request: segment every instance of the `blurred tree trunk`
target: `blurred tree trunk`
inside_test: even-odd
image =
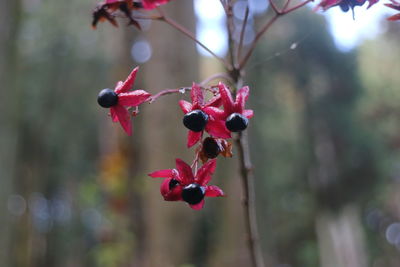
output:
[[[0,266],[11,266],[9,239],[10,237],[10,220],[9,213],[7,209],[8,198],[12,191],[12,184],[16,163],[17,130],[18,118],[18,103],[19,91],[16,84],[17,78],[17,40],[18,36],[21,12],[21,2],[18,0],[13,1],[0,1],[0,78],[2,89],[0,92],[0,175],[0,214],[3,214],[0,219]]]
[[[178,266],[187,262],[192,244],[188,242],[192,234],[192,230],[196,221],[194,217],[202,215],[191,210],[184,203],[170,202],[164,202],[159,191],[160,180],[143,177],[147,180],[146,184],[149,189],[144,197],[147,204],[146,216],[147,234],[148,242],[146,248],[147,255],[142,256],[145,260],[144,266],[152,267],[159,266],[162,262],[162,266]],[[146,36],[152,48],[153,54],[151,60],[144,65],[144,80],[147,89],[154,93],[166,88],[178,88],[182,86],[191,86],[192,82],[198,80],[198,62],[195,44],[180,32],[163,23],[155,22]],[[178,99],[183,96],[174,95],[161,98],[149,106],[143,120],[142,132],[147,138],[147,147],[143,156],[146,160],[145,166],[148,171],[170,168],[175,168],[175,158],[181,158],[190,164],[194,157],[193,150],[186,149],[186,137],[187,131],[182,125],[182,112],[178,105]],[[192,1],[181,1],[179,2],[171,2],[165,10],[169,16],[195,33],[195,19]]]

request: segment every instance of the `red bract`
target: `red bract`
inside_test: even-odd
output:
[[[95,30],[98,22],[109,21],[113,26],[118,27],[118,23],[115,19],[115,12],[118,11],[122,12],[129,20],[129,25],[133,25],[140,29],[140,24],[133,18],[131,14],[132,10],[137,9],[143,6],[139,3],[135,2],[131,0],[106,0],[99,3],[93,12],[93,17],[92,26]]]
[[[212,107],[216,108],[216,107],[220,106],[221,101],[221,97],[219,95],[214,97],[205,103],[204,99],[204,95],[202,90],[199,85],[193,83],[191,91],[191,96],[192,104],[184,100],[180,100],[179,104],[184,114],[194,111],[198,110],[210,115],[206,123],[205,127],[205,131],[209,133],[212,136],[225,139],[231,137],[230,132],[226,129],[224,121],[216,118],[211,114],[206,113],[206,108]],[[202,137],[204,131],[195,131],[189,130],[187,140],[187,146],[190,147],[197,143]]]
[[[192,209],[199,210],[203,208],[204,204],[204,197],[217,197],[224,196],[223,192],[219,187],[211,185],[207,185],[211,179],[216,167],[216,159],[212,160],[203,165],[194,175],[191,168],[191,167],[182,160],[180,159],[176,159],[176,169],[159,170],[149,174],[150,177],[157,178],[165,178],[160,187],[160,191],[165,201],[184,201],[188,203]]]
[[[396,0],[391,0],[392,3],[389,3],[385,4],[385,5],[398,11],[400,11],[400,2],[394,1]],[[398,13],[394,15],[389,17],[389,18],[386,19],[390,21],[400,20],[400,13]]]
[[[341,10],[345,12],[346,12],[350,9],[354,10],[355,5],[356,6],[362,6],[367,0],[322,0],[317,7],[317,9],[321,7],[324,11],[330,8],[336,6],[340,6]],[[380,0],[368,0],[369,4],[367,8],[369,8],[373,5],[379,1]]]
[[[101,91],[98,97],[98,101],[101,106],[110,108],[111,119],[115,122],[119,122],[127,134],[130,135],[132,134],[132,125],[129,112],[126,107],[136,107],[146,101],[151,95],[147,92],[143,90],[139,90],[129,91],[133,86],[138,68],[137,66],[129,75],[124,82],[119,81],[113,91],[109,89],[105,89]]]
[[[249,119],[253,117],[254,113],[252,109],[245,109],[245,104],[248,98],[249,94],[249,87],[245,86],[238,90],[235,101],[234,101],[231,93],[228,87],[224,83],[220,82],[218,85],[224,110],[214,107],[206,107],[205,112],[210,115],[217,119],[222,120],[226,120],[227,117],[234,113],[240,114]]]
[[[168,3],[171,0],[143,0],[142,3],[144,8],[147,9],[153,9],[160,5]]]

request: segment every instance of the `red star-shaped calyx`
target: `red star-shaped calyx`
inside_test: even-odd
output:
[[[127,134],[130,135],[132,134],[132,125],[129,112],[126,107],[136,107],[146,101],[151,95],[147,92],[143,90],[137,90],[129,91],[133,86],[138,68],[137,66],[129,75],[124,82],[120,81],[117,84],[114,90],[108,89],[104,89],[99,93],[98,97],[98,101],[99,105],[105,108],[110,108],[111,119],[115,122],[119,122]]]
[[[204,197],[217,197],[224,196],[223,191],[218,186],[208,185],[216,168],[216,159],[206,162],[194,175],[191,167],[181,159],[176,159],[176,169],[168,169],[156,171],[148,175],[154,178],[165,178],[160,187],[160,191],[165,201],[184,201],[188,203],[192,209],[199,210],[203,208],[204,204]]]
[[[199,141],[202,137],[204,130],[214,137],[227,139],[231,137],[230,132],[226,128],[223,121],[207,113],[206,110],[209,107],[216,107],[220,106],[221,102],[221,96],[219,95],[214,97],[205,103],[204,99],[204,95],[202,90],[199,85],[193,83],[191,91],[191,96],[192,104],[184,100],[180,100],[179,103],[180,106],[185,115],[183,119],[183,123],[189,130],[187,140],[187,146],[191,147]]]

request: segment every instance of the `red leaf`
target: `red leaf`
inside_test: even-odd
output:
[[[230,91],[226,86],[226,85],[221,82],[220,82],[218,86],[224,108],[226,114],[230,114],[234,112],[234,102]]]
[[[121,84],[122,83],[118,83],[116,89],[115,87],[115,92],[118,94],[125,92],[131,89],[132,88],[136,77],[136,73],[137,73],[139,67],[137,67],[132,70],[132,71],[128,76],[126,80]]]
[[[199,85],[193,83],[191,91],[191,98],[193,106],[193,109],[197,109],[202,107],[204,104],[204,99],[203,92]]]
[[[179,103],[180,108],[181,108],[184,113],[185,114],[191,111],[192,109],[192,104],[184,100],[180,100]]]
[[[224,110],[222,110],[216,107],[210,107],[212,106],[204,108],[203,107],[203,111],[212,117],[213,117],[214,120],[225,120],[227,116],[225,114]]]
[[[212,175],[215,171],[216,167],[216,161],[217,160],[213,159],[204,164],[198,171],[195,179],[198,184],[202,186],[208,184],[212,177]]]
[[[214,137],[226,139],[229,138],[231,138],[231,134],[229,130],[226,128],[225,123],[224,121],[220,120],[209,120],[206,126],[206,131],[211,135]]]
[[[193,182],[194,180],[194,179],[191,167],[181,159],[176,159],[176,167],[177,169],[183,185],[187,185]]]
[[[189,131],[191,130],[188,131],[187,143],[187,147],[189,148],[196,144],[201,138],[203,133],[202,131],[200,132]]]
[[[163,170],[159,170],[151,173],[147,175],[151,176],[149,177],[158,178],[170,178],[174,177],[174,170],[170,169],[165,169]]]
[[[141,104],[147,100],[147,99],[152,95],[147,92],[143,90],[137,90],[133,91],[125,93],[120,93],[118,96],[118,104],[125,106],[137,106]]]
[[[212,186],[207,186],[206,189],[205,196],[210,197],[219,197],[224,196],[224,192],[217,186],[211,185]]]
[[[248,109],[250,110],[245,110],[242,112],[242,116],[243,115],[249,119],[253,117],[254,115],[254,114],[253,110]]]
[[[199,203],[194,205],[190,205],[191,208],[195,210],[201,210],[204,206],[204,199]]]
[[[243,111],[245,106],[245,102],[247,101],[249,94],[249,87],[247,86],[243,86],[238,92],[236,97],[235,106],[235,111],[239,113],[243,113],[241,112]]]
[[[161,5],[169,2],[171,0],[143,0],[142,3],[144,8],[147,9],[153,9],[157,7],[159,5]]]
[[[132,134],[132,126],[130,118],[129,113],[124,107],[120,105],[116,105],[116,106],[109,108],[114,111],[111,112],[115,112],[119,122],[125,131],[129,136]]]
[[[168,178],[163,181],[160,187],[160,191],[162,195],[166,201],[177,201],[182,200],[182,187],[179,185],[176,186],[171,189],[170,188],[170,182],[172,179],[173,178]]]
[[[387,20],[392,21],[400,20],[400,13],[398,14],[396,14],[388,18],[387,19]]]

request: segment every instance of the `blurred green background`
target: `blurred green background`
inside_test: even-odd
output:
[[[114,86],[116,81],[123,80],[134,66],[141,65],[135,86],[156,94],[160,89],[187,86],[221,70],[216,61],[199,56],[193,43],[174,30],[158,22],[142,23],[146,30],[141,33],[121,20],[119,29],[102,23],[95,32],[90,27],[92,10],[97,1],[12,0],[0,2],[0,185],[0,266],[8,267],[153,266],[180,267],[249,266],[241,203],[241,193],[236,152],[232,159],[220,159],[212,184],[221,186],[228,197],[207,200],[203,211],[190,210],[184,203],[165,203],[159,193],[159,180],[150,179],[146,174],[155,170],[173,168],[175,157],[191,162],[194,151],[186,149],[186,131],[181,123],[182,115],[177,103],[180,96],[167,96],[150,105],[142,105],[139,116],[134,118],[134,135],[126,137],[120,126],[112,123],[106,111],[97,105],[96,96],[100,89]],[[384,32],[376,39],[363,42],[358,48],[346,53],[337,51],[323,17],[306,9],[281,19],[262,41],[247,69],[245,83],[252,88],[248,106],[256,110],[249,131],[256,177],[257,205],[260,239],[267,266],[280,267],[400,267],[400,123],[400,24],[381,21]],[[167,6],[168,13],[191,29],[196,29],[192,1],[176,0]],[[134,61],[136,51],[146,51],[151,44],[151,57],[144,65]],[[301,40],[295,49],[288,49],[276,56],[285,47],[290,47],[293,40]],[[264,20],[260,16],[254,24]]]

